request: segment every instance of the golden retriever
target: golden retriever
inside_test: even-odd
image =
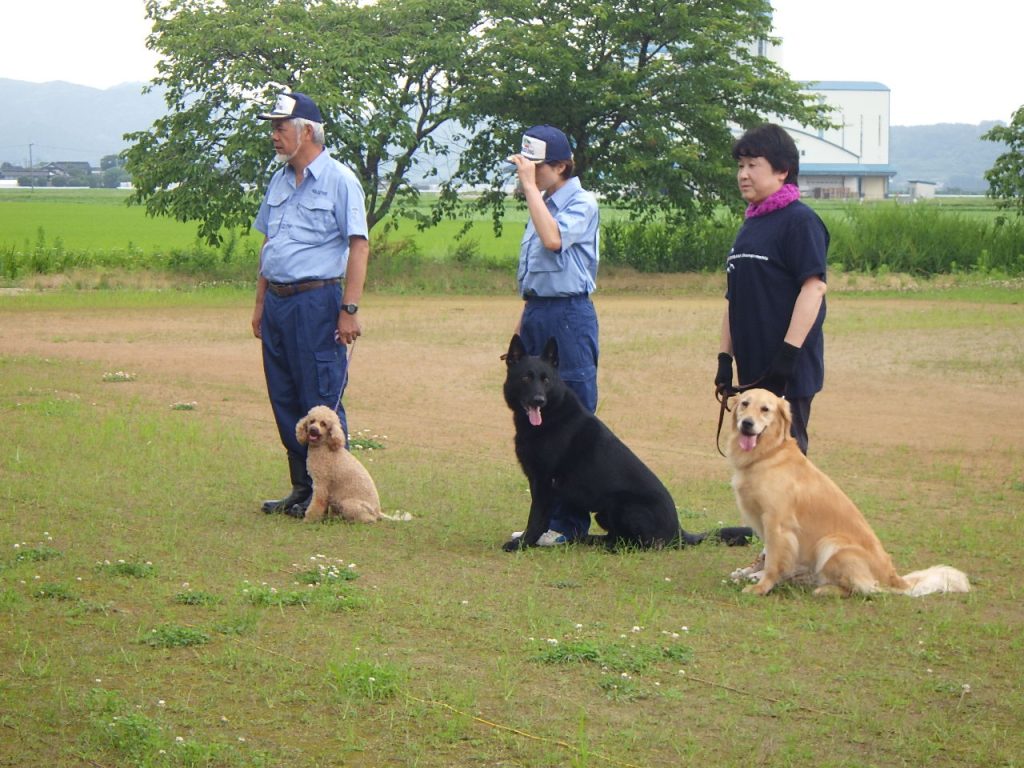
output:
[[[391,516],[383,513],[375,484],[366,469],[345,447],[346,437],[336,412],[328,406],[315,406],[296,424],[296,436],[300,444],[307,445],[307,470],[313,482],[313,494],[304,519],[310,522],[320,522],[332,510],[348,522],[374,522],[381,519],[406,520],[408,516]]]
[[[970,586],[966,574],[948,566],[937,566],[901,577],[862,513],[837,485],[806,458],[790,435],[791,417],[788,402],[763,389],[753,389],[736,396],[728,454],[734,470],[732,483],[741,516],[757,533],[766,547],[763,570],[750,573],[748,568],[734,573],[758,580],[743,591],[765,596],[775,585],[788,579],[816,585],[815,594],[840,594],[892,592],[916,596],[938,592],[969,592]]]

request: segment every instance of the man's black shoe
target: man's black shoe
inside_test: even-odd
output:
[[[303,515],[311,497],[311,489],[305,486],[293,486],[289,495],[282,499],[264,501],[261,507],[263,512],[267,514],[282,513],[289,513],[292,507],[303,503]]]
[[[289,516],[300,519],[304,519],[307,510],[311,501],[311,495],[304,500],[304,501],[294,504],[283,512]]]

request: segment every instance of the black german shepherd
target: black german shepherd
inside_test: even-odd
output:
[[[587,543],[602,543],[611,548],[626,545],[640,548],[696,545],[712,534],[692,534],[681,529],[673,497],[654,473],[597,417],[584,408],[573,391],[559,377],[556,339],[549,339],[540,357],[528,356],[520,336],[514,334],[505,358],[508,367],[503,396],[513,413],[516,455],[529,482],[532,500],[527,527],[522,535],[503,544],[504,550],[511,551],[535,545],[539,537],[548,529],[552,511],[559,501],[595,513],[595,521],[608,532],[606,536],[587,536]],[[744,545],[753,534],[751,528],[738,527],[718,529],[713,535],[731,545]]]

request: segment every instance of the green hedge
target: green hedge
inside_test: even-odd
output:
[[[974,271],[983,273],[1024,274],[1024,221],[974,217],[928,205],[887,203],[856,205],[821,212],[831,235],[829,263],[833,268],[867,273],[894,272],[929,275]],[[690,225],[614,221],[602,226],[602,260],[609,264],[629,266],[643,272],[693,272],[722,270],[741,220],[738,216],[722,214]]]

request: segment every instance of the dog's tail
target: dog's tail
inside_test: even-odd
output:
[[[682,530],[681,535],[681,546],[695,546],[705,541],[725,544],[729,546],[747,546],[755,535],[752,528],[740,526],[716,528],[702,533],[692,533]]]
[[[940,565],[907,574],[902,577],[909,585],[903,594],[916,597],[936,593],[965,593],[971,591],[969,580],[966,574],[959,570],[945,565]]]
[[[382,512],[380,516],[384,519],[392,521],[410,521],[414,519],[411,514],[406,512],[397,512],[394,514],[389,514]]]

